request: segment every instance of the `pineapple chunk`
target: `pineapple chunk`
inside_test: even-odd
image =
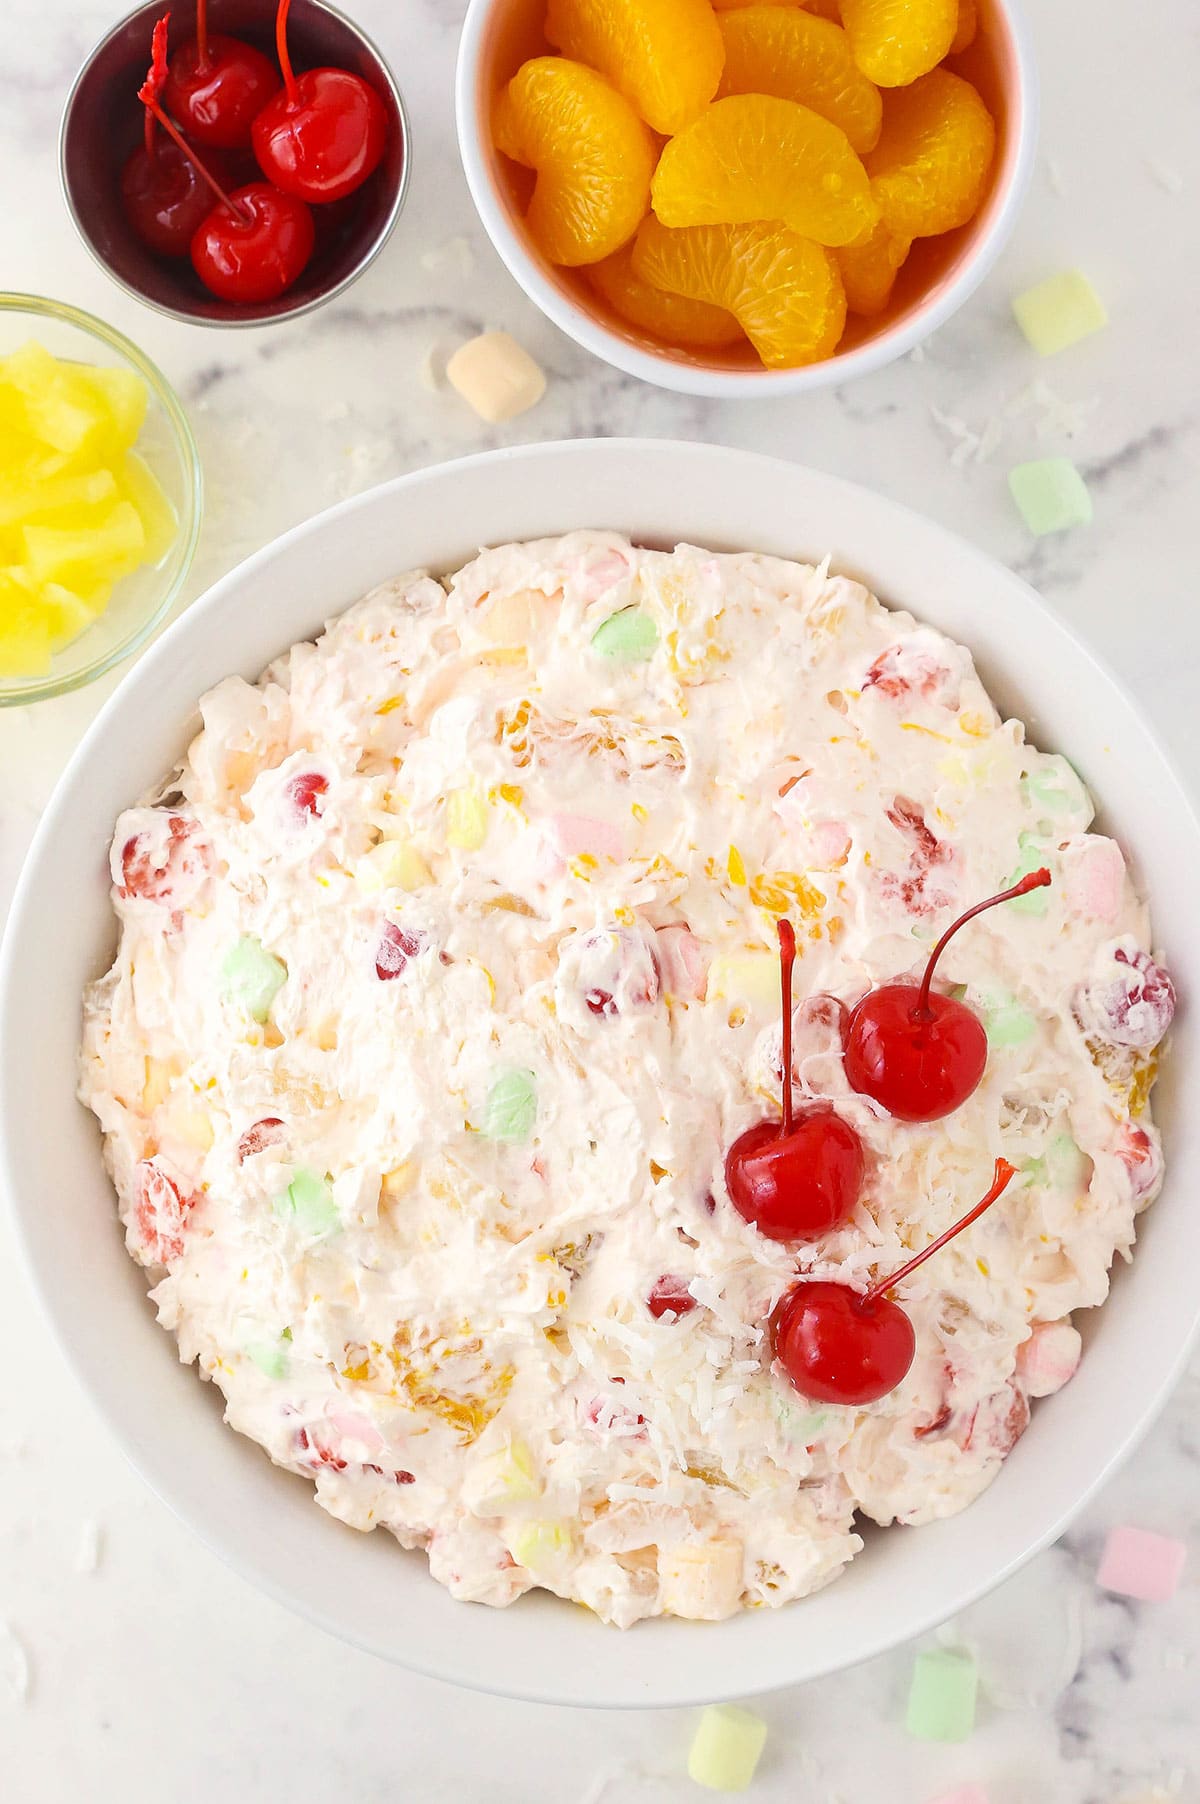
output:
[[[51,651],[50,629],[43,613],[26,587],[9,571],[0,571],[0,676],[25,676],[42,674],[49,666]]]
[[[26,676],[44,673],[52,655],[89,627],[108,607],[114,584],[143,563],[160,563],[177,534],[177,519],[156,477],[132,447],[145,419],[149,392],[135,371],[60,361],[32,340],[0,360],[0,676]]]
[[[170,548],[177,534],[178,522],[172,506],[157,479],[146,463],[136,452],[128,451],[125,455],[119,473],[122,492],[135,509],[141,521],[145,539],[143,562],[157,564]]]
[[[489,1517],[507,1514],[514,1504],[532,1501],[542,1496],[543,1487],[536,1471],[531,1452],[524,1442],[514,1439],[507,1447],[478,1460],[468,1472],[463,1488],[463,1499],[468,1509],[476,1516]]]
[[[70,389],[85,406],[93,406],[102,422],[101,435],[106,453],[115,457],[135,444],[144,423],[148,401],[147,385],[132,369],[78,365],[71,368],[67,381]]]
[[[25,476],[14,478],[0,475],[0,529],[16,525],[45,524],[78,525],[84,510],[118,498],[117,481],[109,469],[99,469],[85,474],[59,476],[48,480]]]
[[[96,525],[73,529],[33,526],[22,528],[26,564],[36,583],[44,583],[81,574],[101,579],[128,574],[140,564],[145,546],[145,533],[137,511],[128,501],[117,501]]]

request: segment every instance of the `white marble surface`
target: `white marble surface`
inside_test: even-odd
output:
[[[1197,42],[1190,0],[1160,0],[1150,16],[1075,0],[1034,0],[1046,119],[1038,175],[1013,243],[987,286],[926,352],[854,387],[792,403],[710,404],[669,396],[615,375],[561,338],[520,296],[481,237],[459,171],[452,130],[452,68],[462,0],[357,0],[354,9],[392,57],[412,107],[417,161],[408,208],[386,256],[339,304],[300,324],[239,336],[177,326],[125,299],[76,242],[58,193],[54,145],[59,108],[80,57],[120,9],[110,0],[8,0],[0,59],[0,281],[89,306],[138,339],[175,380],[199,430],[210,490],[204,536],[188,599],[242,555],[309,513],[391,474],[497,442],[602,432],[701,437],[773,451],[859,478],[952,525],[1025,574],[1121,669],[1194,783],[1200,780],[1200,619],[1190,587],[1198,394],[1191,355],[1200,254],[1195,223]],[[120,1458],[73,1384],[22,1283],[6,1223],[0,1220],[0,1369],[22,1379],[0,1395],[0,1615],[16,1642],[0,1632],[0,1791],[15,1804],[89,1804],[426,1800],[431,1804],[662,1804],[700,1795],[683,1774],[689,1717],[563,1712],[459,1694],[338,1645],[246,1588],[175,1524]],[[1200,1364],[1136,1457],[1063,1542],[957,1628],[979,1644],[990,1683],[974,1738],[957,1748],[908,1741],[900,1723],[911,1650],[764,1703],[772,1732],[755,1792],[767,1804],[920,1804],[969,1779],[986,1785],[992,1804],[1122,1804],[1155,1796],[1200,1799]],[[28,836],[62,763],[110,684],[0,718],[0,902],[8,897]],[[545,403],[510,428],[486,433],[453,395],[422,382],[425,356],[491,324],[510,328],[551,374]],[[1050,363],[1038,364],[1010,323],[1008,296],[1054,268],[1083,265],[1111,306],[1110,330]],[[1172,1604],[1134,1607],[1097,1591],[1091,1579],[1105,1528],[1124,1519],[1192,1538],[1193,1566]],[[1010,507],[1003,478],[1009,462],[1064,449],[1082,464],[1096,497],[1092,529],[1033,545]],[[29,1696],[19,1700],[17,1642],[29,1656]]]

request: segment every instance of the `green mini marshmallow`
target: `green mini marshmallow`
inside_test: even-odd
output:
[[[828,1419],[828,1411],[809,1412],[798,1410],[790,1404],[786,1398],[776,1392],[773,1397],[774,1412],[781,1432],[791,1445],[807,1445],[813,1442]]]
[[[1091,1162],[1069,1133],[1063,1131],[1052,1136],[1041,1154],[1025,1162],[1021,1169],[1031,1185],[1077,1194],[1084,1189],[1089,1178]]]
[[[246,1355],[268,1379],[279,1380],[285,1377],[287,1370],[287,1355],[283,1345],[269,1342],[248,1343],[244,1349]]]
[[[918,1653],[914,1668],[906,1715],[906,1728],[913,1738],[929,1741],[958,1742],[968,1739],[974,1728],[978,1682],[976,1661],[966,1650],[939,1649]]]
[[[1098,294],[1080,270],[1071,270],[1058,273],[1014,298],[1011,306],[1019,327],[1034,350],[1042,357],[1057,354],[1106,326],[1109,316]]]
[[[1094,809],[1087,788],[1069,761],[1060,755],[1043,755],[1037,767],[1026,774],[1021,781],[1022,795],[1027,804],[1047,819],[1048,825],[1056,817],[1067,815],[1082,817],[1080,830],[1086,830],[1094,817]]]
[[[703,1711],[693,1739],[688,1759],[688,1773],[693,1782],[707,1789],[729,1793],[742,1792],[748,1788],[755,1774],[767,1737],[767,1725],[760,1717],[738,1705],[726,1704],[708,1707]]]
[[[1005,887],[1012,887],[1022,879],[1048,863],[1043,844],[1037,835],[1023,832],[1017,837],[1021,856],[1016,866],[1008,878]],[[1008,909],[1040,918],[1046,916],[1052,886],[1042,886],[1014,899],[1003,905]]]
[[[1036,1018],[1020,1006],[1015,997],[1005,992],[981,992],[978,998],[988,1043],[990,1048],[1008,1048],[1022,1046],[1033,1036],[1037,1028]]]
[[[329,1234],[340,1226],[340,1217],[329,1181],[306,1168],[296,1172],[286,1191],[276,1199],[274,1207],[277,1214],[292,1220],[305,1236],[317,1237]]]
[[[1038,537],[1089,524],[1093,517],[1092,501],[1084,479],[1070,459],[1060,456],[1023,463],[1010,470],[1008,480],[1011,495],[1030,532]]]
[[[635,606],[629,606],[609,616],[594,632],[591,642],[592,648],[600,655],[614,662],[631,663],[646,661],[653,655],[659,640],[658,628],[653,619]]]
[[[258,1024],[266,1023],[274,999],[288,975],[286,966],[265,948],[256,936],[242,936],[235,942],[226,955],[221,968],[222,987],[225,996],[242,1007]]]
[[[533,1071],[514,1069],[502,1073],[495,1078],[488,1092],[481,1131],[489,1138],[511,1144],[525,1142],[532,1134],[537,1114],[536,1083]]]

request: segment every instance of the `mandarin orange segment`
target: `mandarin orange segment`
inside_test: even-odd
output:
[[[935,69],[908,87],[885,96],[883,127],[879,143],[866,162],[886,225],[899,237],[934,236],[963,225],[974,215],[983,197],[995,150],[995,124],[973,85],[944,69]]]
[[[845,289],[848,311],[868,318],[881,313],[887,306],[898,272],[909,252],[911,240],[898,237],[881,221],[864,245],[842,247],[835,253]]]
[[[647,123],[662,134],[675,134],[697,116],[716,93],[724,52],[710,0],[549,0],[545,28],[547,40],[566,55],[600,70],[627,98]]]
[[[667,291],[642,280],[632,269],[632,246],[626,246],[588,269],[588,280],[621,319],[670,345],[714,349],[744,341],[744,333],[736,318],[722,307]]]
[[[909,84],[935,67],[949,51],[958,25],[958,0],[840,0],[840,13],[859,67],[873,81],[882,87],[895,87]]]
[[[848,37],[839,26],[796,7],[761,5],[732,12],[719,21],[726,59],[718,95],[757,93],[771,95],[802,103],[843,130],[855,151],[862,153],[874,147],[881,129],[882,105],[879,90],[860,71],[853,58]]]
[[[835,259],[828,250],[779,223],[704,225],[670,230],[652,217],[641,225],[632,250],[632,266],[639,279],[672,293],[727,309],[736,317],[763,362],[769,368],[790,368],[819,361],[833,354],[845,324],[845,298]]]
[[[652,206],[661,223],[670,227],[780,221],[797,233],[825,245],[844,245],[868,234],[879,216],[866,171],[842,130],[799,102],[758,94],[736,94],[717,101],[664,148],[652,184]]]
[[[957,28],[950,47],[950,55],[957,55],[966,50],[974,41],[978,28],[978,7],[977,0],[959,0]]]
[[[648,209],[650,181],[657,154],[657,142],[626,99],[595,71],[564,58],[540,57],[525,63],[498,97],[491,120],[495,144],[506,155],[538,172],[526,218],[531,233],[548,260],[568,267],[598,262],[629,240]]]
[[[771,4],[802,9],[814,16],[837,22],[840,18],[838,0],[771,0]],[[762,5],[765,0],[711,0],[718,14]]]

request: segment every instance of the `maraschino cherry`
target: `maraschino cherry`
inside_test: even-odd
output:
[[[250,146],[253,120],[280,86],[280,76],[267,56],[241,39],[207,32],[207,0],[197,0],[195,42],[180,48],[171,58],[164,95],[165,105],[192,140],[206,147],[241,149]]]
[[[991,1188],[969,1213],[906,1264],[862,1293],[838,1282],[814,1280],[799,1283],[784,1298],[772,1318],[773,1350],[797,1390],[806,1398],[855,1407],[876,1401],[900,1385],[912,1365],[917,1342],[910,1317],[887,1293],[976,1220],[1000,1197],[1016,1171],[1004,1158],[998,1158]]]
[[[976,1089],[986,1065],[987,1041],[983,1023],[964,1002],[930,991],[934,968],[947,943],[962,926],[983,911],[1051,883],[1051,873],[1043,867],[1022,878],[1017,884],[969,909],[953,923],[935,944],[920,985],[896,981],[871,990],[851,1012],[846,1029],[844,1051],[846,1076],[853,1089],[872,1097],[897,1118],[912,1123],[941,1119],[962,1105]]]
[[[159,138],[155,117],[148,105],[144,111],[144,143],[130,155],[121,175],[122,206],[131,225],[140,239],[161,256],[187,258],[195,230],[212,208],[212,197],[205,179],[172,140]],[[152,60],[146,83],[156,98],[161,94],[167,78],[168,13],[153,26]]]
[[[193,265],[203,284],[221,299],[242,304],[276,299],[295,281],[311,257],[315,236],[310,210],[302,201],[259,181],[227,194],[211,172],[182,137],[158,101],[151,78],[139,89],[139,98],[185,157],[193,164],[217,200],[196,229],[190,246]]]
[[[812,1109],[794,1119],[792,1099],[792,974],[795,956],[795,935],[790,922],[782,920],[778,928],[781,956],[782,1034],[782,1121],[763,1121],[741,1134],[729,1149],[725,1163],[726,1187],[736,1211],[768,1237],[777,1240],[810,1240],[846,1220],[858,1198],[864,1167],[863,1147],[855,1130],[828,1108]]]
[[[387,134],[387,115],[383,102],[367,81],[348,70],[324,67],[294,75],[287,47],[287,22],[290,0],[280,0],[276,20],[276,40],[284,87],[266,104],[253,123],[253,149],[264,174],[282,190],[310,202],[333,202],[356,190],[382,160]]]

